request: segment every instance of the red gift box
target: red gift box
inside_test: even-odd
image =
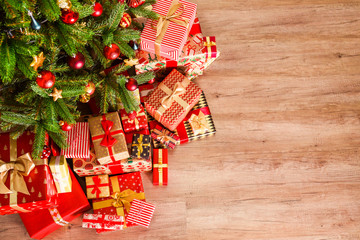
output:
[[[59,205],[55,208],[45,209],[30,213],[21,213],[20,216],[31,238],[39,239],[43,238],[49,234],[60,228],[79,216],[84,212],[91,208],[87,199],[80,185],[70,169],[70,173],[72,181],[72,192],[59,194]]]
[[[101,229],[108,230],[122,230],[124,227],[124,217],[122,216],[113,215],[93,214],[84,214],[83,216],[83,220],[82,227],[85,228]]]
[[[215,36],[208,36],[203,38],[204,42],[204,46],[206,47],[206,51],[207,59],[216,58],[218,57],[218,53],[216,45],[216,41]]]
[[[152,129],[151,137],[155,140],[173,149],[175,148],[175,146],[179,144],[179,137],[173,133],[163,127],[159,124],[157,125],[156,125],[154,129]]]
[[[67,158],[86,158],[90,157],[90,135],[89,124],[86,122],[78,122],[73,126],[71,130],[66,133],[67,137],[67,144],[70,146],[66,149],[62,149],[61,151],[61,155],[64,155],[66,159]]]
[[[1,147],[0,152],[1,159],[0,164],[4,166],[7,172],[0,173],[6,179],[0,188],[2,190],[4,190],[6,194],[0,194],[0,215],[10,214],[24,212],[30,212],[34,210],[56,206],[57,202],[57,193],[56,189],[49,166],[47,164],[47,159],[32,160],[32,162],[28,159],[31,159],[30,154],[32,150],[32,146],[34,139],[34,134],[28,131],[27,131],[16,140],[11,139],[9,133],[4,133],[0,134]],[[13,168],[17,169],[21,173],[17,175],[14,172]],[[16,162],[16,165],[12,166],[11,162]],[[6,165],[8,165],[10,169],[8,172]],[[28,170],[24,172],[23,167]],[[6,193],[10,190],[13,193]],[[0,180],[2,184],[4,181]],[[13,181],[17,184],[15,186]],[[27,190],[29,194],[26,193]]]
[[[168,185],[168,153],[167,149],[153,149],[153,156],[154,154],[153,161],[153,184],[156,185]]]
[[[144,109],[142,105],[140,105],[140,111],[129,114],[124,110],[126,109],[120,109],[120,114],[123,127],[124,130],[127,134],[127,132],[136,131],[148,128],[147,119]]]

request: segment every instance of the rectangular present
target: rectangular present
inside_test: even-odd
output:
[[[73,220],[78,217],[84,212],[91,208],[87,199],[80,185],[76,179],[74,175],[70,169],[70,176],[72,180],[72,192],[59,194],[59,205],[55,208],[44,209],[30,213],[25,213],[19,214],[31,238],[38,239],[44,238],[44,237],[58,229],[66,225]]]
[[[129,157],[129,154],[127,150],[125,138],[118,113],[114,111],[113,113],[103,114],[105,115],[94,117],[90,117],[88,120],[90,127],[91,137],[94,147],[98,162],[101,164],[105,164],[118,161]]]
[[[168,153],[167,149],[153,149],[153,184],[162,186],[163,185],[168,185]]]
[[[96,214],[84,214],[83,217],[82,227],[85,228],[101,229],[108,230],[123,230],[124,226],[124,221],[125,221],[123,216],[112,215]]]
[[[136,112],[134,111],[131,113],[127,113],[124,108],[119,110],[124,131],[127,133],[127,132],[136,131],[149,128],[148,127],[147,118],[143,107],[140,103],[140,111]]]
[[[140,46],[142,50],[173,60],[178,60],[179,57],[185,43],[190,30],[194,22],[195,18],[197,5],[193,3],[182,0],[160,0],[155,4],[153,6],[153,11],[159,14],[159,20],[148,20],[146,23],[141,35],[141,42]]]
[[[155,210],[155,205],[142,201],[140,201],[136,199],[134,199],[131,206],[127,221],[134,224],[148,228],[149,226]]]
[[[133,135],[133,136],[131,148],[131,157],[134,159],[150,159],[151,157],[151,139],[150,135],[139,134],[137,133]]]
[[[49,164],[56,187],[58,193],[62,193],[71,192],[72,190],[72,184],[68,166],[67,162],[64,156],[52,156],[50,160]]]
[[[130,209],[131,203],[134,199],[145,201],[145,196],[142,181],[141,174],[138,172],[134,172],[110,177],[110,191],[111,197],[98,199],[93,200],[93,209],[95,214],[115,214],[119,216],[125,216],[125,221]],[[124,224],[128,227],[135,225],[127,222]],[[125,205],[121,202],[126,203]]]
[[[177,145],[179,141],[179,137],[165,128],[158,124],[155,127],[152,131],[151,136],[153,139],[165,145],[170,148],[174,149],[176,145]]]
[[[25,212],[29,212],[40,209],[52,207],[57,205],[58,196],[51,172],[47,162],[46,156],[41,159],[32,159],[31,155],[32,147],[34,140],[34,134],[26,130],[16,141],[10,137],[10,133],[0,133],[0,140],[1,144],[0,153],[1,158],[0,169],[4,169],[1,173],[0,203],[0,215],[4,215]]]
[[[89,124],[85,122],[79,122],[74,125],[70,131],[66,132],[68,148],[66,149],[62,149],[60,155],[64,155],[66,159],[67,158],[88,158],[90,155],[89,128]]]
[[[180,123],[191,109],[198,101],[202,92],[200,88],[183,75],[174,69],[157,87],[150,95],[145,102],[145,107],[149,114],[153,116],[160,123],[171,131],[175,130]]]
[[[217,48],[216,44],[216,40],[215,36],[213,36],[203,37],[205,49],[206,55],[206,61],[204,65],[204,69],[206,69],[220,56],[220,52]]]
[[[110,196],[109,180],[109,176],[107,175],[97,175],[95,176],[88,176],[85,178],[86,182],[86,194],[88,199],[96,199]]]

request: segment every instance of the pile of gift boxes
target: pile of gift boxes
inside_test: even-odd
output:
[[[97,233],[119,230],[134,226],[148,227],[155,209],[154,205],[146,201],[140,172],[152,171],[154,185],[168,185],[168,151],[181,144],[212,135],[216,132],[208,104],[204,93],[192,80],[201,74],[219,56],[214,37],[203,37],[196,13],[196,4],[184,1],[159,0],[152,10],[158,13],[163,22],[161,26],[155,21],[147,21],[141,36],[141,50],[137,51],[138,64],[134,66],[136,73],[142,73],[148,71],[171,70],[166,77],[155,82],[142,85],[132,93],[140,106],[140,111],[127,113],[120,103],[118,112],[83,116],[67,134],[68,149],[59,149],[51,139],[46,138],[41,158],[33,159],[30,155],[34,137],[32,132],[28,131],[15,140],[10,137],[10,133],[0,133],[0,215],[19,213],[22,220],[31,238],[41,239],[57,229],[66,225],[75,218],[83,215],[83,228],[94,228]],[[86,191],[79,184],[79,179],[85,179]]]

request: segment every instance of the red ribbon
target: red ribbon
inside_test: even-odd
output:
[[[100,144],[102,146],[107,147],[111,147],[115,144],[117,140],[110,135],[112,135],[111,130],[114,124],[112,121],[108,120],[102,120],[101,123],[103,129],[105,133],[103,138]]]
[[[95,185],[89,185],[86,187],[92,188],[93,186],[93,189],[91,193],[94,194],[96,193],[96,198],[99,198],[99,196],[101,192],[100,187],[104,187],[109,186],[109,183],[100,184],[101,180],[98,176],[93,176],[95,177],[92,177],[94,184]]]

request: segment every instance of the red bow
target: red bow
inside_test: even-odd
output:
[[[109,185],[105,183],[104,184],[100,184],[101,180],[98,176],[93,176],[95,177],[92,177],[94,184],[95,185],[91,185],[87,187],[93,187],[93,189],[91,193],[94,194],[96,193],[96,198],[99,198],[99,196],[101,192],[100,187],[104,187]]]
[[[113,137],[111,135],[111,130],[113,126],[114,123],[112,121],[108,120],[102,120],[101,123],[103,129],[105,133],[105,134],[100,144],[102,146],[107,147],[111,147],[115,144],[117,140]]]

